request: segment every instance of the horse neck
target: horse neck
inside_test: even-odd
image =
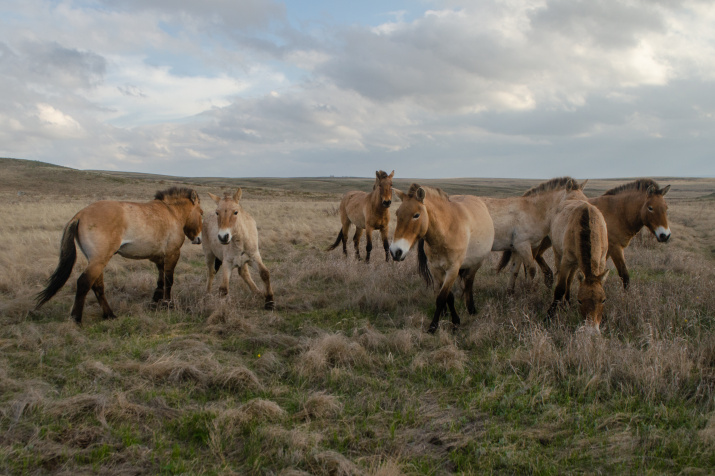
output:
[[[368,194],[368,198],[371,209],[376,212],[380,212],[382,208],[382,200],[380,194],[380,187],[375,185],[375,188]]]
[[[432,246],[438,245],[446,241],[446,230],[448,230],[452,221],[452,215],[447,202],[440,198],[426,199],[424,203],[427,210],[429,221],[429,226],[424,238]]]
[[[645,200],[645,195],[637,192],[629,192],[615,195],[603,195],[592,200],[594,205],[601,209],[607,210],[612,216],[612,218],[616,219],[628,233],[631,237],[634,236],[643,228],[644,224],[640,214],[640,210]]]
[[[164,202],[167,207],[181,220],[182,224],[186,222],[193,207],[188,199],[182,199],[170,203]]]

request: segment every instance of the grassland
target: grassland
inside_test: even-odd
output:
[[[470,317],[461,302],[463,326],[455,335],[446,326],[433,336],[424,332],[434,309],[434,295],[417,276],[415,262],[386,263],[377,258],[368,264],[323,251],[340,230],[336,209],[344,190],[371,188],[371,179],[195,179],[77,171],[33,162],[0,159],[0,241],[0,408],[0,474],[301,474],[340,475],[584,473],[712,474],[715,467],[715,180],[658,178],[660,184],[674,184],[668,195],[673,240],[661,245],[645,233],[626,252],[632,278],[630,291],[624,293],[617,279],[607,281],[608,302],[601,337],[582,332],[576,309],[563,311],[556,323],[543,324],[551,294],[543,285],[530,289],[521,281],[514,296],[505,294],[507,277],[487,267],[479,271],[475,285],[478,314]],[[156,190],[178,184],[196,187],[208,211],[213,207],[206,194],[242,185],[244,206],[258,222],[262,255],[272,274],[277,310],[265,312],[234,272],[229,299],[205,294],[205,270],[201,247],[185,244],[177,271],[173,306],[156,309],[149,304],[155,280],[152,264],[115,257],[104,273],[108,298],[119,318],[104,322],[93,298],[89,298],[81,329],[69,320],[76,273],[61,292],[40,311],[32,311],[33,299],[56,264],[61,227],[77,210],[97,199],[148,200]],[[450,192],[503,196],[519,194],[535,181],[456,179],[426,182]],[[624,180],[590,180],[586,194],[595,195]]]

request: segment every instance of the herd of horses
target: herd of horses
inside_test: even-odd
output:
[[[386,260],[402,261],[416,247],[419,273],[429,285],[438,285],[435,311],[428,330],[434,334],[441,318],[449,310],[455,330],[460,324],[452,288],[458,278],[463,281],[467,312],[475,314],[473,286],[476,273],[491,252],[503,252],[497,269],[510,268],[508,291],[513,293],[516,279],[523,266],[528,282],[534,281],[537,266],[542,270],[547,288],[552,289],[554,276],[542,254],[553,246],[557,283],[547,317],[552,318],[564,303],[569,303],[574,276],[579,280],[577,298],[580,312],[588,326],[598,332],[606,297],[603,285],[608,275],[606,260],[610,256],[626,289],[630,281],[623,250],[643,227],[647,227],[661,243],[670,239],[665,196],[671,185],[662,188],[652,179],[639,179],[609,190],[599,197],[589,198],[582,192],[585,185],[570,177],[555,178],[527,190],[522,196],[503,198],[479,197],[471,195],[449,195],[442,190],[413,183],[406,193],[391,186],[394,172],[377,171],[372,192],[352,191],[345,194],[340,203],[341,230],[328,252],[341,245],[346,256],[350,226],[355,225],[353,241],[356,256],[359,260],[361,235],[366,232],[366,263],[370,260],[373,230],[380,231]],[[269,272],[260,257],[256,222],[240,205],[242,190],[220,196],[208,194],[217,206],[215,213],[204,216],[197,191],[186,188],[173,188],[158,192],[150,203],[98,201],[79,211],[65,226],[61,240],[59,262],[45,289],[38,294],[36,309],[51,299],[68,280],[76,260],[77,244],[87,259],[87,266],[79,277],[71,316],[81,325],[84,303],[90,288],[95,294],[105,319],[115,317],[104,295],[103,269],[115,253],[131,259],[148,259],[157,265],[158,277],[153,302],[169,302],[175,269],[185,237],[203,245],[208,273],[207,293],[211,288],[216,272],[222,270],[220,293],[226,296],[233,267],[254,293],[261,293],[250,276],[249,265],[259,273],[264,285],[265,309],[275,308]],[[400,200],[392,244],[387,240],[393,192]]]

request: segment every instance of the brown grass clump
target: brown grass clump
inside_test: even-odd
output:
[[[326,393],[321,391],[322,392],[316,392],[310,395],[303,406],[303,409],[296,416],[300,419],[317,419],[333,417],[339,414],[342,410],[343,406],[338,397]]]
[[[416,370],[421,370],[431,365],[433,365],[445,371],[454,371],[460,373],[464,372],[467,359],[466,353],[460,349],[453,343],[449,343],[429,353],[419,353],[414,359],[412,363],[412,368]]]
[[[335,451],[328,450],[314,454],[312,458],[312,465],[311,470],[314,474],[343,476],[363,475],[363,471],[346,457]]]
[[[313,339],[308,343],[307,348],[303,353],[299,359],[297,370],[300,375],[307,377],[315,377],[321,375],[327,368],[335,366],[344,366],[351,367],[357,365],[364,364],[368,359],[367,353],[363,347],[357,342],[351,342],[348,338],[341,334],[327,334]]]

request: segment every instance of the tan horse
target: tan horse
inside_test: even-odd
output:
[[[383,171],[376,171],[376,178],[372,192],[368,193],[361,191],[351,191],[346,193],[340,203],[340,212],[342,227],[334,244],[329,247],[327,251],[334,250],[342,241],[343,253],[347,255],[346,243],[351,224],[355,224],[356,230],[353,239],[356,257],[360,259],[359,244],[363,231],[366,231],[366,262],[369,262],[372,246],[372,230],[379,230],[382,238],[386,261],[389,261],[388,227],[390,218],[389,210],[392,200],[392,181],[394,174],[394,170],[389,175]]]
[[[157,265],[158,271],[157,286],[153,295],[153,301],[170,300],[174,269],[178,261],[185,236],[195,243],[200,243],[202,212],[198,195],[194,190],[183,188],[173,188],[157,192],[153,201],[146,203],[111,201],[96,202],[79,211],[66,225],[63,232],[58,266],[48,281],[47,287],[37,295],[37,309],[53,297],[66,282],[72,271],[76,258],[76,241],[89,263],[78,279],[75,301],[70,315],[80,324],[87,292],[92,289],[101,307],[105,319],[115,317],[104,295],[103,270],[114,254],[133,259],[148,259]]]
[[[563,298],[567,304],[570,299],[570,291],[574,275],[579,271],[579,280],[578,301],[581,314],[589,325],[598,330],[602,318],[603,308],[606,298],[603,286],[609,271],[606,267],[606,260],[608,245],[608,237],[606,223],[599,209],[585,201],[571,200],[564,203],[559,212],[554,218],[551,227],[550,235],[553,244],[558,280],[554,293],[554,298],[546,316],[550,318],[554,316]]]
[[[570,177],[561,177],[550,180],[532,188],[519,197],[499,198],[481,197],[488,209],[494,224],[494,242],[492,246],[492,251],[513,251],[528,271],[527,276],[531,277],[535,275],[536,270],[531,251],[548,235],[551,221],[564,200],[575,199],[587,199],[582,191],[587,181],[579,185],[577,181]],[[516,278],[512,273],[508,287],[508,292],[513,292]]]
[[[644,226],[650,230],[659,242],[667,242],[670,238],[671,234],[668,222],[667,211],[668,207],[664,197],[670,189],[670,185],[661,189],[656,182],[650,179],[639,179],[606,191],[603,195],[588,199],[589,203],[596,206],[602,214],[607,224],[608,232],[608,255],[612,260],[623,283],[624,289],[628,289],[629,275],[624,256],[624,250]],[[551,242],[547,237],[534,251],[534,258],[545,275],[547,286],[551,286],[548,277],[552,274],[543,257],[544,252],[551,246]],[[509,251],[502,257],[500,268],[504,266],[510,258]],[[514,280],[519,271],[518,265],[513,274]]]
[[[263,263],[260,254],[258,246],[258,235],[255,221],[251,215],[242,208],[239,202],[243,190],[239,187],[235,194],[225,193],[223,198],[210,193],[208,194],[217,205],[216,213],[204,218],[203,227],[203,245],[208,271],[207,292],[210,292],[215,273],[219,268],[223,269],[220,290],[220,294],[227,295],[231,273],[234,268],[238,268],[239,274],[254,293],[261,294],[251,277],[248,268],[250,264],[259,274],[264,284],[265,291],[264,295],[265,301],[264,308],[269,309],[274,309],[274,299],[273,292],[270,282],[270,273]]]
[[[434,274],[440,286],[436,301],[436,309],[428,331],[433,334],[438,327],[439,319],[448,305],[455,328],[461,323],[455,308],[452,286],[459,275],[465,280],[465,300],[469,314],[476,314],[472,291],[475,274],[491,250],[494,238],[494,226],[484,201],[478,197],[463,195],[449,196],[441,190],[412,184],[407,193],[395,190],[402,202],[397,212],[397,223],[390,252],[395,261],[403,261],[416,241],[420,242],[418,256],[420,272],[430,285]]]

